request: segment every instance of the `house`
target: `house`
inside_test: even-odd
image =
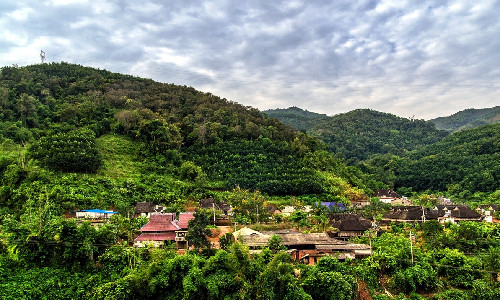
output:
[[[362,196],[364,197],[357,199],[355,199],[351,200],[351,204],[350,207],[355,208],[362,208],[370,204],[370,199],[365,195]]]
[[[391,210],[384,214],[380,224],[384,226],[387,226],[394,222],[395,224],[404,223],[421,223],[432,219],[437,220],[439,216],[438,212],[434,210],[430,210],[429,208],[421,206],[393,206]]]
[[[396,205],[407,206],[412,206],[412,204],[411,200],[406,197],[400,197],[402,198],[396,199],[391,201],[391,205],[396,206]]]
[[[339,260],[352,259],[363,257],[371,254],[371,247],[368,245],[351,243],[332,238],[325,233],[305,233],[291,232],[272,231],[260,233],[257,232],[245,235],[239,235],[239,239],[241,239],[252,249],[259,249],[266,247],[272,235],[276,234],[282,237],[283,241],[283,245],[287,248],[293,259],[309,264],[315,264],[320,257],[328,255],[336,256]]]
[[[376,190],[374,197],[378,197],[380,200],[381,201],[385,203],[391,204],[392,202],[393,201],[401,198],[401,196],[394,191],[390,189],[380,189]]]
[[[274,216],[276,214],[282,214],[282,211],[275,205],[270,205],[265,207],[267,208],[267,209],[269,213],[269,215]],[[270,218],[272,218],[271,216]]]
[[[140,229],[141,234],[134,240],[134,247],[143,247],[148,244],[158,247],[166,245],[169,242],[175,241],[176,233],[177,230],[181,230],[176,221],[175,214],[173,213],[168,213],[164,214],[154,214],[149,217],[149,222]]]
[[[109,219],[110,215],[118,214],[118,212],[99,209],[89,209],[85,210],[81,210],[76,212],[76,218],[79,219],[83,219],[100,220]]]
[[[233,231],[233,235],[234,239],[239,241],[240,239],[245,240],[245,239],[247,236],[258,235],[262,236],[263,235],[262,233],[251,229],[245,226],[245,227],[242,228],[234,232]],[[267,246],[267,242],[266,240],[266,244]]]
[[[438,204],[441,205],[453,205],[452,201],[450,201],[452,200],[444,197],[444,196],[440,196],[436,199],[438,200]]]
[[[480,213],[483,217],[484,222],[492,223],[494,220],[494,214],[497,210],[498,212],[498,205],[494,204],[492,205],[481,205],[476,208],[476,212]]]
[[[184,212],[179,214],[179,219],[177,219],[175,213],[156,214],[152,214],[149,219],[149,222],[140,229],[141,234],[135,239],[134,244],[135,247],[143,247],[148,244],[158,247],[164,246],[169,243],[174,242],[176,243],[178,249],[185,249],[188,245],[185,236],[188,230],[190,220],[194,218],[194,213],[190,212]]]
[[[188,246],[187,242],[185,238],[186,235],[188,230],[190,220],[194,219],[194,213],[190,212],[179,213],[179,220],[177,224],[180,228],[179,230],[175,231],[175,239],[177,246],[178,249],[186,249]]]
[[[454,223],[458,223],[462,221],[481,221],[483,217],[479,213],[474,211],[467,205],[436,205],[433,210],[435,212],[438,214],[438,220],[442,223],[449,222]]]
[[[331,235],[340,239],[348,239],[355,236],[361,236],[368,230],[372,229],[372,222],[365,219],[362,215],[356,214],[335,214],[330,222],[330,226],[339,230]]]
[[[160,205],[155,205],[154,203],[150,202],[138,202],[136,205],[134,212],[134,217],[144,216],[149,218],[151,214],[154,214],[163,213],[164,209],[164,207]]]
[[[312,211],[312,207],[310,205],[306,205],[302,207],[301,208],[293,206],[285,206],[281,211],[283,216],[289,216],[296,211],[302,211],[308,213],[309,213]]]
[[[220,212],[221,213],[225,216],[229,215],[231,211],[231,206],[226,203],[225,201],[218,202],[214,199],[212,198],[208,198],[206,199],[201,199],[199,202],[199,207],[202,208],[211,210],[215,209],[215,210]]]

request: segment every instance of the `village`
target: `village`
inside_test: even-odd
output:
[[[132,247],[151,247],[175,249],[179,255],[194,247],[186,240],[191,220],[195,219],[195,210],[204,209],[213,216],[210,225],[212,236],[208,237],[212,248],[221,249],[220,239],[228,234],[232,234],[232,239],[248,245],[251,254],[258,253],[268,246],[273,236],[279,236],[282,241],[282,246],[296,262],[314,265],[322,256],[332,256],[341,261],[365,258],[373,254],[371,245],[350,242],[354,237],[373,237],[381,234],[393,225],[410,224],[422,224],[433,219],[441,224],[459,224],[464,221],[495,223],[500,222],[495,216],[499,205],[480,205],[474,210],[463,204],[454,204],[447,198],[439,197],[439,203],[430,208],[425,206],[412,205],[410,200],[389,189],[381,189],[376,192],[375,199],[386,208],[381,216],[369,219],[362,215],[364,211],[374,205],[369,200],[355,201],[347,208],[342,203],[322,202],[315,207],[310,205],[296,206],[284,206],[280,208],[275,205],[265,206],[268,218],[258,223],[271,225],[280,222],[283,226],[273,227],[260,226],[265,230],[251,230],[252,224],[239,224],[234,220],[232,207],[225,202],[211,198],[199,200],[199,207],[190,211],[177,213],[167,212],[166,207],[150,202],[137,202],[134,211],[134,217],[147,217],[147,222],[134,236]],[[93,226],[102,225],[119,212],[97,209],[75,211],[70,217],[75,217],[79,222],[90,221]],[[328,220],[321,229],[311,230],[291,222],[294,216],[299,215],[310,219],[318,210],[326,211]]]

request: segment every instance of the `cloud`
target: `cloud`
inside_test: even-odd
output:
[[[469,107],[481,108],[498,105],[500,79],[499,24],[496,13],[500,5],[497,1],[375,1],[276,1],[169,1],[151,0],[138,2],[122,1],[36,1],[21,0],[0,3],[0,65],[39,63],[39,50],[44,49],[48,61],[67,61],[194,87],[240,103],[263,109],[294,106],[331,115],[359,108],[370,108],[403,116],[414,115],[418,118],[430,118],[450,114]]]

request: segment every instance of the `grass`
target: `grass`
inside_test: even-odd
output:
[[[113,178],[124,178],[137,177],[140,173],[141,162],[137,158],[140,145],[129,138],[124,136],[112,134],[107,134],[98,138],[96,142],[99,152],[102,156],[105,165],[101,167],[98,173],[100,175],[107,176]]]

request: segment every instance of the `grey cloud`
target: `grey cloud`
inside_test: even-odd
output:
[[[241,103],[263,109],[296,105],[314,111],[330,114],[366,107],[403,115],[412,110],[420,118],[434,117],[477,105],[484,107],[497,105],[500,76],[499,67],[500,26],[497,20],[498,2],[442,1],[334,1],[183,1],[105,1],[59,6],[45,6],[44,1],[22,1],[0,5],[0,22],[15,9],[29,8],[33,9],[28,19],[3,22],[10,36],[23,37],[24,44],[17,45],[11,40],[0,40],[0,46],[4,54],[0,60],[3,66],[14,60],[9,54],[15,45],[37,55],[39,49],[28,48],[44,46],[49,59],[68,61],[195,87]],[[25,57],[26,63],[38,63]]]

